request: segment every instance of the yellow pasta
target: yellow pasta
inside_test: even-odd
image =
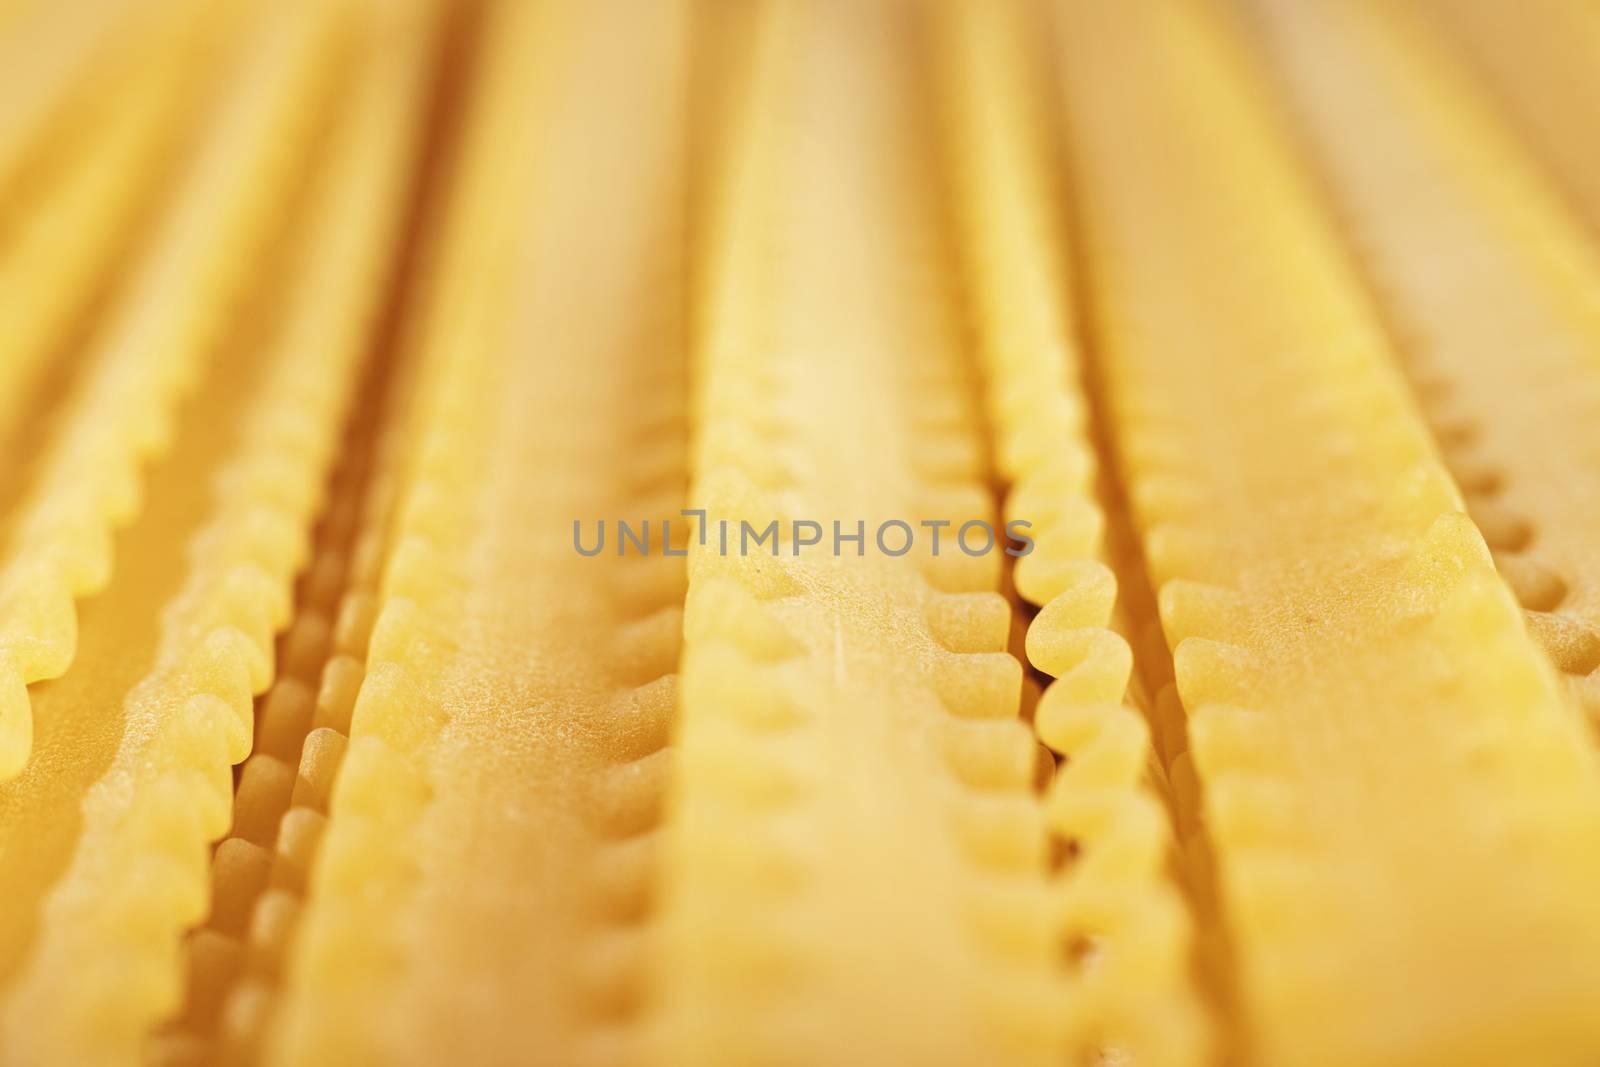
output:
[[[565,1064],[620,1056],[635,1045],[644,916],[681,619],[682,560],[575,556],[570,518],[654,520],[682,507],[682,459],[669,444],[681,420],[681,353],[672,350],[680,310],[669,280],[681,255],[680,99],[686,8],[552,2],[506,5],[495,11],[474,119],[422,352],[419,432],[410,449],[348,745],[265,1047],[273,1062],[513,1062],[524,1057]],[[252,937],[271,937],[272,913],[258,907]],[[312,782],[312,733],[301,761],[300,782]],[[641,470],[630,457],[647,448],[653,463]]]
[[[1600,229],[1600,148],[1592,134],[1600,114],[1600,12],[1583,0],[1531,0],[1516,4],[1495,3],[1491,0],[1428,0],[1419,7],[1434,16],[1436,27],[1459,47],[1493,89],[1507,116],[1520,128],[1530,146],[1587,220],[1592,234]]]
[[[1065,760],[1049,789],[1047,812],[1058,849],[1071,856],[1061,872],[1061,940],[1072,967],[1070,1055],[1122,1055],[1138,1063],[1202,1063],[1209,1053],[1191,958],[1190,917],[1170,878],[1171,831],[1159,799],[1166,783],[1152,776],[1149,727],[1127,696],[1133,661],[1127,640],[1110,629],[1118,579],[1102,561],[1104,519],[1095,492],[1096,461],[1091,444],[1081,362],[1060,238],[1059,183],[1051,171],[1042,49],[1028,34],[1042,27],[1023,5],[951,3],[944,38],[953,103],[960,204],[999,468],[1010,484],[1006,518],[1033,523],[1036,546],[1015,568],[1020,596],[1041,609],[1027,631],[1027,654],[1036,667],[1058,678],[1045,689],[1034,714],[1039,736]]]
[[[1600,318],[1593,81],[1600,21],[1577,0],[1128,0],[0,0],[0,890],[0,1063],[235,1067],[302,1064],[829,1065],[1580,1067],[1600,1056],[1600,754],[1584,718],[1600,723]]]
[[[125,0],[83,0],[79,3],[40,4],[30,11],[24,3],[0,15],[12,21],[0,38],[0,85],[8,105],[0,115],[0,233],[21,221],[29,194],[40,188],[82,127],[73,120],[100,106],[99,96],[119,81],[106,75],[119,65],[119,53],[127,52],[151,23],[159,23],[170,17],[165,0],[155,0],[143,20],[132,19],[136,7]]]
[[[345,432],[345,453],[332,486],[339,502],[324,515],[297,591],[295,619],[279,643],[275,682],[262,701],[253,748],[238,776],[230,831],[211,859],[211,911],[204,928],[189,937],[186,1002],[177,1023],[157,1047],[165,1060],[253,1061],[271,984],[285,947],[281,939],[304,885],[306,855],[318,832],[348,733],[352,704],[362,680],[379,548],[362,538],[380,536],[387,503],[384,481],[371,473],[384,456],[374,417],[358,418]],[[312,238],[294,252],[288,268],[295,295],[281,312],[268,351],[287,383],[321,392],[316,401],[331,414],[343,413],[354,387],[377,392],[388,361],[369,357],[412,183],[409,177],[422,132],[413,117],[423,102],[431,66],[434,17],[428,4],[366,4],[345,107],[325,145],[301,226]],[[358,376],[363,359],[373,364]]]
[[[1600,312],[1600,257],[1557,195],[1506,132],[1467,75],[1404,13],[1354,3],[1321,16],[1274,7],[1286,74],[1300,93],[1309,130],[1408,351],[1411,370],[1443,449],[1500,569],[1528,612],[1528,623],[1592,717],[1600,714],[1600,575],[1593,547],[1600,511],[1595,425],[1600,425]]]
[[[1113,428],[1175,661],[1207,831],[1216,853],[1249,1053],[1269,1064],[1577,1062],[1598,1037],[1591,1005],[1600,977],[1593,842],[1600,816],[1600,778],[1554,676],[1531,641],[1394,370],[1375,318],[1238,47],[1214,9],[1198,3],[1110,5],[1067,4],[1060,39],[1096,335],[1101,338]]]
[[[17,204],[12,225],[0,237],[0,289],[11,295],[0,307],[0,348],[7,356],[0,364],[0,448],[10,459],[0,478],[0,513],[7,514],[26,486],[32,455],[41,450],[50,427],[49,409],[69,387],[74,349],[92,336],[96,308],[114,298],[119,262],[133,257],[139,213],[156,214],[158,185],[194,118],[184,96],[206,85],[221,20],[171,4],[151,29],[152,42],[113,66],[124,82],[102,75],[109,104],[91,125],[94,133],[39,203]]]
[[[1041,806],[1031,792],[1032,742],[1016,716],[1021,672],[1005,650],[1009,611],[996,591],[996,557],[968,558],[954,543],[963,520],[989,517],[980,425],[951,307],[953,265],[936,227],[937,188],[928,178],[936,146],[915,101],[927,88],[914,63],[917,5],[765,5],[755,35],[746,119],[737,125],[705,282],[704,333],[697,346],[691,502],[704,510],[705,541],[691,540],[677,769],[669,810],[661,961],[667,1063],[1046,1062],[1059,1052],[1070,1001],[1054,968]],[[834,523],[871,541],[895,517],[952,523],[941,556],[919,547],[903,557],[848,542],[833,556]],[[721,551],[724,522],[733,539],[779,522],[770,549]],[[794,520],[816,522],[829,546],[804,555]]]
[[[18,774],[27,758],[33,730],[27,684],[61,675],[73,658],[76,636],[75,599],[103,588],[111,575],[112,533],[139,508],[143,463],[169,444],[176,401],[213,355],[216,333],[225,321],[251,257],[259,254],[274,212],[292,179],[296,150],[310,134],[317,89],[332,63],[332,29],[340,6],[319,4],[258,11],[230,81],[181,179],[180,189],[140,262],[86,352],[62,416],[62,432],[46,445],[29,490],[18,503],[0,565],[0,781]]]
[[[339,302],[335,316],[313,305],[341,266],[338,229],[333,246],[309,240],[286,254],[277,276],[286,296],[260,300],[176,419],[170,457],[154,467],[140,518],[117,536],[118,567],[107,587],[84,607],[77,670],[35,692],[39,751],[21,776],[0,789],[0,842],[14,906],[7,911],[0,1035],[6,1058],[22,1062],[133,1062],[150,1027],[175,1006],[181,993],[177,935],[206,911],[205,846],[229,824],[232,788],[228,767],[250,751],[252,694],[265,689],[273,673],[272,634],[289,615],[288,581],[305,556],[305,529],[333,448],[364,321],[357,298]]]

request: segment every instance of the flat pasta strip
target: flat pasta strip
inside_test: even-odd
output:
[[[0,557],[0,781],[20,773],[31,747],[32,725],[28,684],[62,675],[75,654],[76,600],[104,587],[113,568],[112,532],[138,511],[144,463],[169,445],[175,405],[215,354],[215,341],[293,185],[295,160],[313,131],[318,90],[331,73],[342,4],[296,4],[258,9],[245,54],[182,175],[174,199],[90,349],[79,354],[82,366],[62,414],[62,432],[51,441],[19,506]]]
[[[1103,561],[1104,516],[1096,495],[1096,466],[1075,323],[1048,137],[1050,112],[1041,98],[1048,90],[1030,6],[980,3],[950,3],[943,38],[955,155],[952,163],[1000,474],[1009,484],[1004,517],[1031,524],[1034,548],[1016,564],[1015,583],[1022,598],[1040,610],[1028,627],[1026,646],[1033,665],[1053,677],[1033,713],[1039,736],[1063,761],[1049,788],[1048,819],[1062,860],[1060,940],[1072,974],[1068,1047],[1071,1062],[1124,1057],[1138,1064],[1196,1064],[1208,1061],[1205,1011],[1194,977],[1192,918],[1169,870],[1174,843],[1161,799],[1164,783],[1150,781],[1152,750],[1146,718],[1126,699],[1134,662],[1128,642],[1111,628],[1118,579]]]
[[[1600,712],[1600,564],[1592,548],[1600,523],[1600,305],[1600,255],[1559,196],[1498,119],[1465,70],[1407,12],[1363,4],[1289,9],[1262,5],[1315,149],[1408,353],[1408,367],[1443,449],[1499,567],[1528,612],[1528,624],[1594,718]]]
[[[393,405],[381,404],[380,376],[404,377],[389,358],[365,359],[373,343],[401,238],[423,126],[419,119],[432,68],[434,8],[421,2],[364,5],[359,48],[351,58],[352,81],[320,160],[311,200],[296,227],[307,235],[293,267],[297,295],[278,315],[273,357],[286,374],[312,381],[318,363],[346,391],[358,380],[353,369],[363,362],[361,410],[353,415],[325,512],[299,585],[294,621],[279,642],[277,678],[261,702],[253,750],[239,772],[229,836],[218,846],[211,863],[212,907],[205,926],[188,940],[188,986],[183,1011],[153,1052],[162,1062],[253,1062],[268,1000],[260,986],[275,974],[304,880],[306,855],[326,812],[327,792],[343,751],[356,690],[361,683],[381,548],[366,540],[382,532],[390,491],[379,460],[397,450],[380,436],[379,416],[394,414]]]
[[[683,135],[687,8],[679,4],[513,2],[489,8],[483,74],[423,344],[416,433],[409,453],[362,682],[316,865],[306,893],[263,1046],[270,1061],[433,1063],[459,1055],[478,1062],[610,1063],[635,1049],[654,833],[667,765],[666,740],[682,619],[683,561],[653,551],[649,558],[578,555],[572,527],[671,517],[683,506],[681,292]]]
[[[1581,1062],[1600,1038],[1592,1005],[1600,984],[1600,876],[1592,845],[1600,825],[1600,778],[1579,724],[1463,508],[1386,348],[1377,319],[1271,113],[1266,92],[1216,10],[1198,2],[1107,5],[1078,0],[1064,6],[1061,38],[1074,174],[1110,421],[1174,659],[1236,966],[1248,1054],[1271,1064]]]
[[[1010,609],[998,590],[1000,551],[970,556],[956,546],[964,521],[994,520],[975,377],[955,312],[953,250],[943,243],[938,184],[929,178],[938,134],[919,107],[927,9],[915,4],[764,4],[753,32],[746,115],[732,130],[698,305],[692,504],[706,514],[691,549],[677,771],[669,804],[659,967],[666,1063],[1051,1062],[1064,1046],[1068,995],[1055,963],[1055,898],[1046,876],[1044,815],[1033,791],[1035,745],[1017,716],[1021,671],[1006,649]],[[925,522],[948,522],[935,556]],[[771,541],[740,548],[776,519]]]
[[[1512,4],[1483,0],[1426,0],[1419,7],[1433,16],[1439,29],[1453,39],[1495,89],[1506,112],[1587,221],[1592,233],[1600,231],[1600,145],[1593,133],[1600,124],[1600,11],[1585,0],[1533,0]]]
[[[175,1010],[181,997],[180,934],[207,910],[207,845],[227,829],[232,793],[230,767],[251,751],[251,695],[266,689],[274,674],[273,634],[288,622],[291,578],[306,556],[309,528],[337,442],[367,322],[355,298],[327,304],[334,292],[328,272],[349,259],[338,247],[358,231],[295,229],[299,236],[264,266],[272,282],[180,412],[169,457],[154,467],[141,517],[117,536],[120,566],[104,591],[84,605],[79,658],[63,678],[37,686],[38,758],[0,790],[0,859],[8,873],[9,902],[0,935],[0,1056],[18,1062],[136,1062],[152,1026]],[[334,196],[351,193],[332,178]]]
[[[51,412],[57,400],[68,391],[80,348],[92,341],[97,312],[112,300],[127,261],[136,259],[144,229],[140,217],[157,214],[159,183],[171,177],[171,158],[179,154],[198,117],[191,98],[210,89],[229,20],[197,13],[180,3],[156,8],[153,23],[100,77],[110,102],[93,117],[86,140],[48,189],[15,218],[0,240],[0,290],[8,294],[0,310],[0,452],[9,458],[0,475],[0,524],[25,488],[33,457],[44,449],[52,428]]]
[[[141,25],[132,18],[136,13],[147,19],[165,5],[165,0],[142,6],[123,0],[80,0],[72,3],[39,4],[34,10],[19,9],[2,16],[11,22],[0,35],[0,93],[8,104],[0,113],[0,236],[20,217],[33,190],[49,177],[50,163],[83,131],[76,121],[84,109],[97,107],[96,90],[104,89],[99,66],[114,65],[116,53],[140,35]]]
[[[0,911],[0,1063],[737,1065],[966,1064],[1580,1067],[1600,1046],[1600,603],[1600,301],[1600,10],[1573,0],[289,0],[0,0]]]

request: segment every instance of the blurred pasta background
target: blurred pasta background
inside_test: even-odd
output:
[[[1600,673],[1600,8],[1567,0],[0,0],[0,1062],[19,1064],[546,1064],[1573,1065],[1600,1058]],[[1029,553],[970,552],[954,531],[1016,522],[1031,532]],[[708,529],[772,522],[772,542],[729,552]],[[658,534],[627,551],[619,523]],[[583,553],[579,527],[613,539]]]

